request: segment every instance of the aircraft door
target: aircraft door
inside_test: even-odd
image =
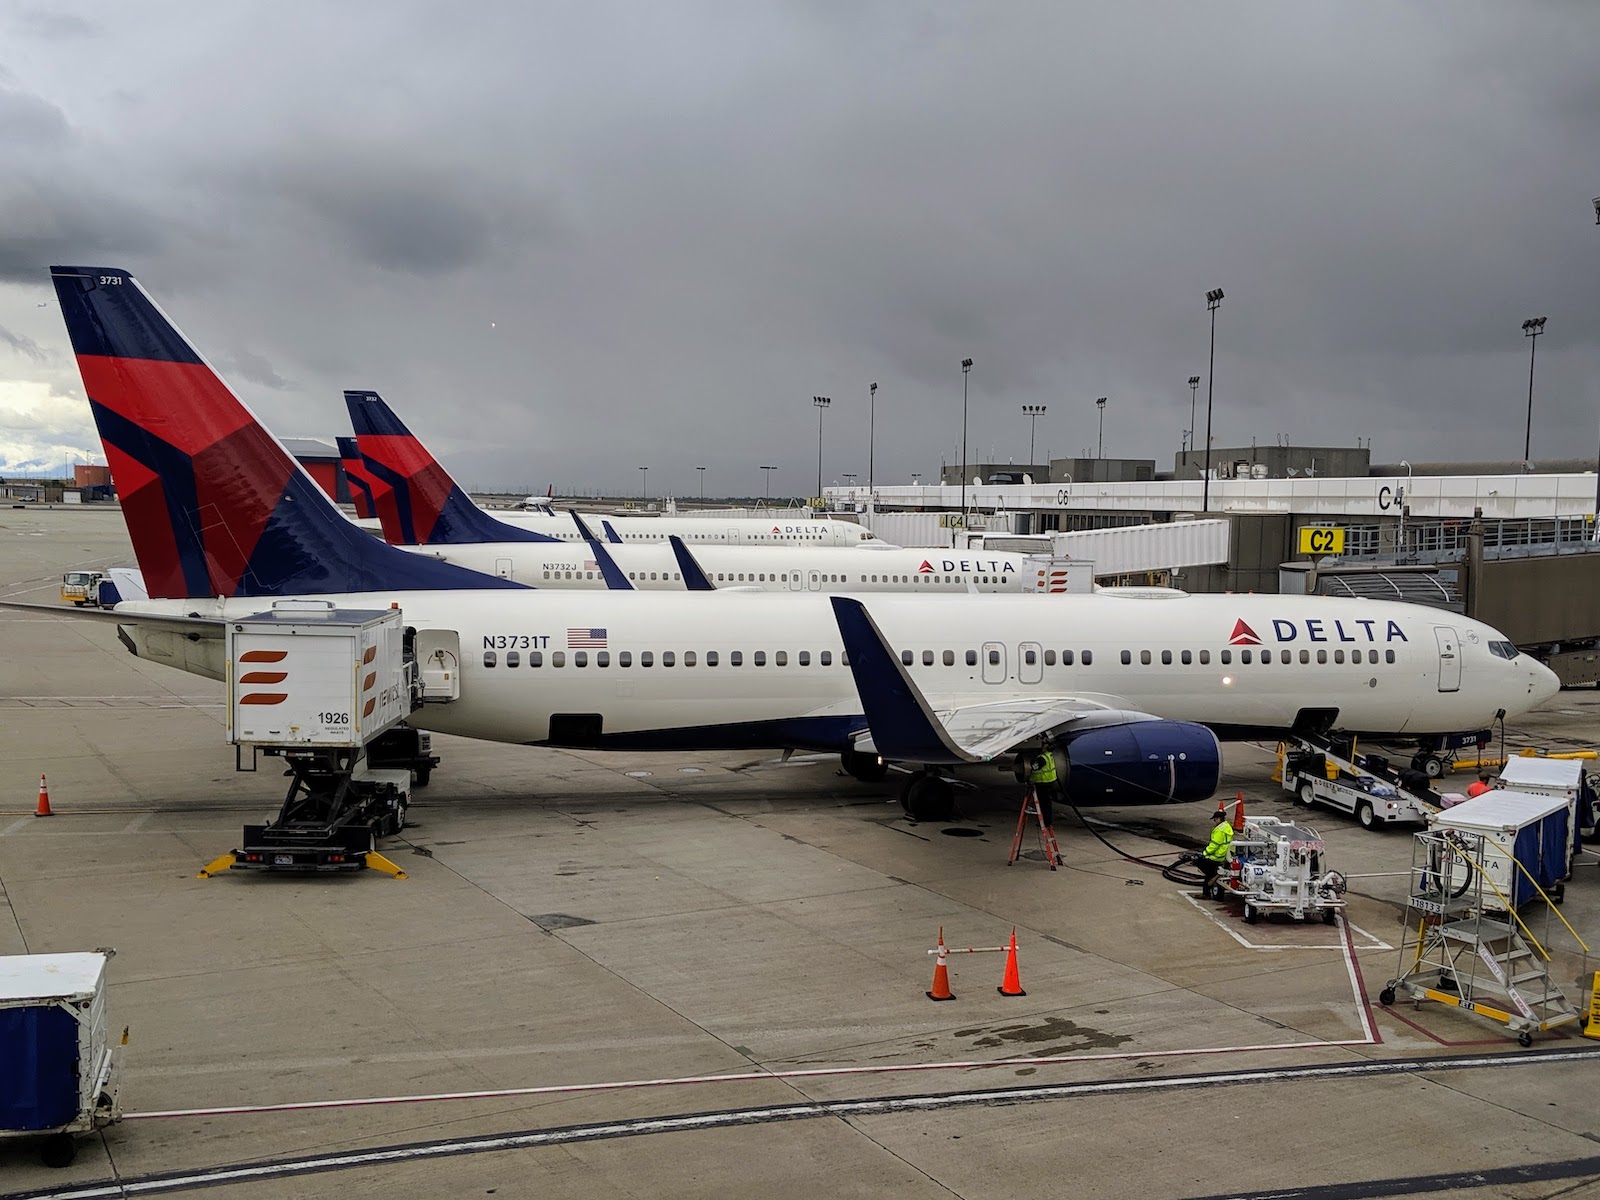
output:
[[[422,687],[423,702],[449,702],[460,698],[460,636],[456,630],[424,629],[415,631],[414,652]]]
[[[1007,681],[1006,647],[1000,642],[987,642],[982,645],[981,656],[982,679],[986,684],[1001,684]]]
[[[1439,659],[1439,674],[1438,691],[1443,692],[1460,691],[1461,673],[1460,649],[1456,631],[1453,627],[1436,626],[1435,630]]]
[[[793,591],[800,591],[804,590],[805,584],[804,580],[805,576],[805,572],[801,569],[797,568],[792,568],[789,573],[789,589]]]
[[[807,580],[807,586],[809,590],[816,591],[821,590],[821,574],[817,571],[813,570],[808,573]]]
[[[1018,645],[1018,679],[1021,684],[1036,684],[1041,682],[1043,677],[1043,654],[1041,645],[1034,642],[1024,642]]]
[[[745,540],[737,528],[729,528],[727,531],[727,544],[742,544]]]
[[[513,579],[513,560],[509,558],[497,558],[495,561],[496,574],[501,578],[509,580]]]

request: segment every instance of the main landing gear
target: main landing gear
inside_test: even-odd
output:
[[[845,772],[859,781],[869,783],[882,781],[888,773],[888,766],[880,756],[846,749],[841,755],[841,763]]]
[[[930,770],[908,776],[901,793],[901,803],[908,817],[917,822],[953,820],[956,815],[954,788],[951,780]]]

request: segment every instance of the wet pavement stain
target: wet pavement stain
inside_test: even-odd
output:
[[[1048,1017],[1037,1023],[1016,1023],[990,1027],[978,1027],[954,1031],[955,1037],[971,1037],[975,1048],[997,1048],[1009,1045],[1035,1045],[1040,1048],[1028,1052],[1038,1057],[1055,1056],[1081,1050],[1101,1050],[1112,1049],[1131,1041],[1133,1035],[1109,1033],[1059,1017]]]

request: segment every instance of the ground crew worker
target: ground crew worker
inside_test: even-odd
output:
[[[1224,808],[1219,807],[1213,815],[1213,826],[1209,840],[1201,855],[1202,893],[1208,890],[1229,858],[1234,835],[1234,831]]]
[[[1027,780],[1028,785],[1033,791],[1038,801],[1042,823],[1053,834],[1053,804],[1058,788],[1056,764],[1048,740],[1029,758]]]
[[[1479,769],[1477,780],[1468,786],[1466,792],[1467,798],[1474,798],[1492,790],[1490,780],[1492,775],[1488,769]]]

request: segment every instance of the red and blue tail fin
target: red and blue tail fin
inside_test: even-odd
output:
[[[401,421],[376,392],[347,390],[344,394],[360,452],[370,475],[391,491],[394,513],[387,512],[389,504],[375,495],[386,540],[397,545],[426,545],[510,542],[553,542],[561,539],[499,521],[476,505]]]
[[[375,481],[367,471],[354,437],[336,437],[336,442],[343,469],[358,518],[366,520],[375,518],[378,514],[374,496]]]
[[[351,523],[193,348],[131,275],[121,269],[57,266],[50,271],[141,570],[151,598],[275,596],[380,591],[499,588],[517,584],[386,546]]]

